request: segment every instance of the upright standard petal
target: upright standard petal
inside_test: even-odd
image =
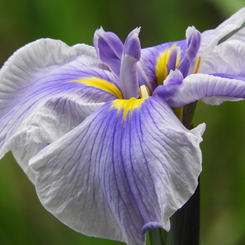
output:
[[[201,40],[201,36],[200,32],[195,29],[195,27],[188,27],[186,31],[187,47],[188,45],[187,52],[187,57],[191,62],[195,58],[200,47]]]
[[[117,240],[125,242],[129,245],[145,245],[145,233],[147,229],[162,227],[166,228],[166,220],[190,198],[197,185],[197,179],[201,169],[201,152],[199,146],[204,128],[203,124],[189,132],[180,122],[173,113],[171,108],[159,98],[150,97],[146,99],[116,100],[105,104],[92,114],[80,125],[42,150],[32,159],[30,163],[36,177],[36,190],[43,205],[60,220],[72,228],[84,234]]]
[[[141,55],[141,46],[138,35],[139,37],[140,28],[137,28],[130,32],[126,39],[124,46],[123,54],[131,57],[138,61],[140,59]]]
[[[122,57],[121,65],[120,70],[120,87],[122,91],[124,99],[129,99],[133,97],[138,98],[139,96],[139,84],[137,74],[137,63],[139,60],[141,55],[141,51],[140,42],[138,36],[140,29],[137,28],[130,33],[127,38],[124,45],[124,49]]]
[[[111,32],[105,32],[102,27],[95,32],[93,42],[99,58],[103,62],[109,66],[110,68],[116,75],[118,78],[120,75],[120,66],[123,50],[123,44],[117,35]]]

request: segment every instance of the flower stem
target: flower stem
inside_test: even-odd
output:
[[[194,194],[193,195],[185,205],[180,209],[170,218],[171,224],[171,229],[167,236],[167,244],[170,245],[198,245],[199,243],[200,216],[200,208],[199,202],[200,198],[200,186],[198,186]]]
[[[181,209],[180,209],[170,218],[171,226],[170,232],[167,235],[167,245],[199,245],[200,219],[200,183],[195,192],[192,196]],[[194,113],[196,106],[196,102],[194,102],[185,106],[183,112],[183,119],[182,123],[186,128],[191,129],[192,127],[192,121]]]
[[[182,122],[185,127],[189,129],[193,128],[192,127],[192,122],[195,110],[197,103],[197,101],[194,102],[189,104],[185,106],[184,105],[183,113],[183,117]]]
[[[151,229],[150,231],[149,229],[149,234],[150,244],[153,245],[165,245],[162,234],[162,229]]]

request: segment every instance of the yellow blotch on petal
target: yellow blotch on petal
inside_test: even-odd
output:
[[[127,100],[123,99],[120,99],[114,100],[110,108],[111,109],[116,108],[118,110],[118,114],[121,114],[119,113],[123,112],[123,119],[125,119],[126,118],[128,114],[132,115],[133,110],[137,109],[139,110],[142,104],[145,100],[147,98],[142,98],[138,99],[134,98],[131,98]]]
[[[86,78],[79,80],[75,80],[71,82],[78,82],[88,86],[94,87],[102,90],[112,94],[116,96],[117,98],[122,99],[123,99],[123,96],[120,90],[113,84],[103,79],[95,77],[90,77],[92,78]]]
[[[156,73],[157,83],[159,85],[163,85],[164,80],[165,80],[169,73],[169,71],[167,67],[171,53],[176,47],[176,44],[173,45],[173,46],[163,51],[158,57],[156,63],[155,69]],[[180,58],[179,52],[176,58],[176,66],[177,68]]]

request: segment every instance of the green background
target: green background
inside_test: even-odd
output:
[[[71,0],[0,0],[0,61],[1,65],[18,48],[29,42],[42,37],[48,37],[62,40],[70,45],[83,42],[91,44],[94,31],[101,26],[106,30],[115,31],[123,41],[130,31],[138,26],[142,27],[140,35],[142,47],[153,46],[161,43],[185,38],[185,31],[188,26],[193,25],[201,31],[214,28],[220,23],[240,8],[245,6],[245,1],[232,0],[203,0],[199,1],[183,0],[162,1],[158,0]],[[203,152],[203,172],[201,176],[201,239],[203,245],[245,245],[245,123],[245,102],[228,102],[218,106],[208,106],[199,101],[194,121],[195,125],[204,122],[208,125],[201,145]],[[13,159],[9,152],[0,162],[0,245],[86,245],[99,244],[114,245],[122,243],[84,236],[66,227],[45,210],[39,202],[33,186]]]

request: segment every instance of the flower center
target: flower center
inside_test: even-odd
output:
[[[179,48],[176,47],[176,44],[173,45],[173,46],[167,49],[158,56],[155,68],[156,73],[157,85],[163,85],[166,78],[171,70],[175,70],[178,67],[180,59],[180,55]]]
[[[142,98],[138,99],[134,98],[129,98],[131,99],[117,99],[113,101],[110,107],[110,110],[115,109],[117,110],[118,116],[121,115],[122,115],[122,119],[125,120],[128,115],[131,116],[134,110],[139,110],[142,104],[145,100],[147,98]]]
[[[147,98],[151,95],[150,92],[149,88],[145,85],[141,85],[143,86],[140,86],[139,91],[140,98]]]

